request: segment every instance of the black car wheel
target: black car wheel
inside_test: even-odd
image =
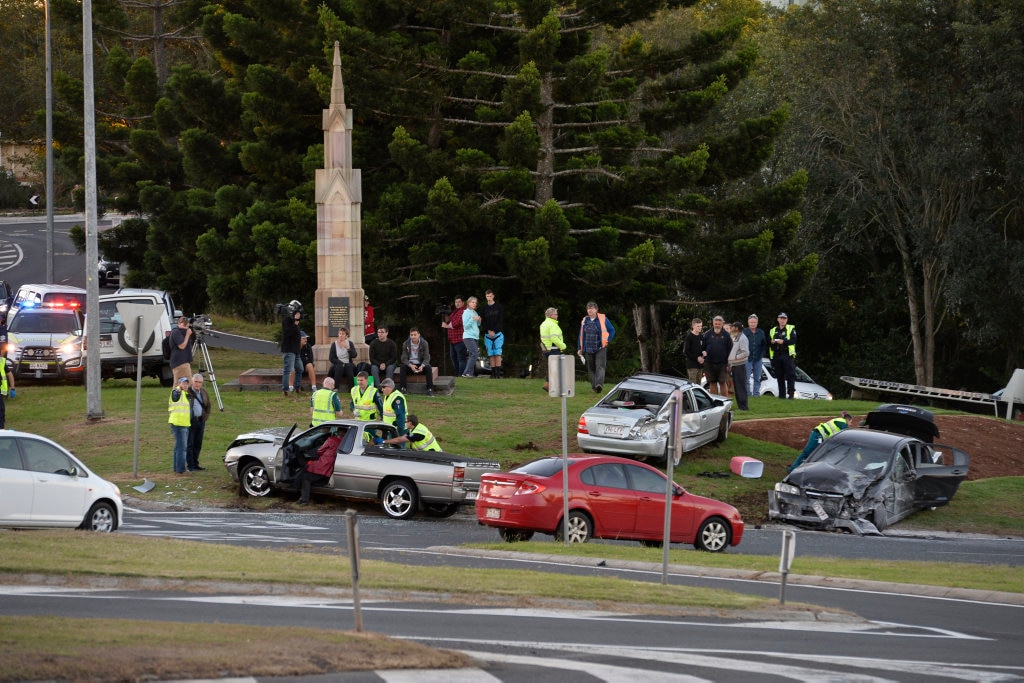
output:
[[[887,513],[884,507],[877,507],[872,512],[872,521],[874,525],[879,532],[883,531],[887,526]]]
[[[712,517],[702,523],[697,533],[694,543],[695,549],[711,552],[719,552],[727,548],[731,540],[731,528],[725,520],[719,517]]]
[[[114,532],[117,528],[117,520],[115,508],[110,503],[104,502],[97,502],[89,510],[79,528],[90,531],[103,532]]]
[[[520,530],[505,528],[498,528],[499,534],[502,540],[507,543],[524,542],[529,540],[533,537],[534,533],[533,531]]]
[[[570,544],[577,543],[586,543],[591,539],[593,532],[593,524],[588,515],[578,510],[574,510],[569,513],[568,522],[568,539]],[[563,542],[563,525],[560,525],[555,535],[556,541]]]
[[[438,518],[446,518],[453,515],[457,512],[459,505],[454,503],[452,504],[425,504],[424,509],[425,512],[428,516]]]
[[[406,519],[412,517],[418,509],[418,494],[414,485],[410,482],[403,480],[396,480],[387,484],[381,492],[381,503],[385,514],[394,519]]]
[[[721,443],[727,439],[729,430],[731,425],[731,419],[728,413],[722,417],[718,433],[716,438],[716,442]]]
[[[118,331],[118,341],[122,348],[132,354],[138,354],[139,352],[138,348],[129,341],[126,335],[127,331],[126,326],[121,325]],[[147,353],[154,345],[156,341],[156,336],[155,331],[149,337],[142,350],[142,353]]]
[[[265,467],[259,462],[251,462],[244,465],[239,474],[241,492],[246,495],[253,497],[263,497],[269,494],[271,490],[269,479],[267,475]]]

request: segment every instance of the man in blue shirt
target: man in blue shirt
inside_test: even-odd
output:
[[[768,350],[768,341],[765,332],[758,327],[759,321],[757,314],[751,314],[748,318],[748,327],[743,330],[743,334],[748,339],[749,354],[746,364],[746,375],[751,388],[749,396],[755,397],[760,395],[760,388],[762,376],[762,362]]]
[[[598,305],[592,301],[587,303],[587,314],[581,322],[578,344],[578,355],[585,361],[590,382],[595,393],[599,393],[603,390],[607,361],[607,347],[614,337],[615,329],[611,321],[603,314],[598,312]]]

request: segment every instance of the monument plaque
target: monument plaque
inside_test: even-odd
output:
[[[332,338],[336,336],[339,329],[343,327],[348,328],[351,332],[350,317],[349,297],[328,297],[327,306],[327,323],[329,336]]]

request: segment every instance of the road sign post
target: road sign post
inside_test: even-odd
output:
[[[575,367],[572,355],[548,356],[549,397],[561,397],[562,447],[563,500],[562,535],[564,545],[570,545],[568,528],[569,518],[568,455],[567,426],[567,398],[574,396],[575,384]]]
[[[791,530],[784,530],[782,533],[782,546],[780,555],[779,570],[781,576],[780,589],[780,604],[785,604],[785,593],[787,578],[795,553],[795,532]]]

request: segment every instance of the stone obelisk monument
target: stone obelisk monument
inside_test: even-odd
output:
[[[324,168],[316,170],[315,179],[315,197],[317,208],[317,254],[318,286],[315,296],[315,341],[314,350],[318,376],[324,376],[328,367],[329,346],[334,340],[340,327],[349,328],[351,340],[356,344],[361,361],[368,358],[364,337],[364,295],[361,278],[361,171],[352,167],[352,135],[353,117],[345,102],[339,43],[335,41],[330,105],[323,111],[324,149]]]

